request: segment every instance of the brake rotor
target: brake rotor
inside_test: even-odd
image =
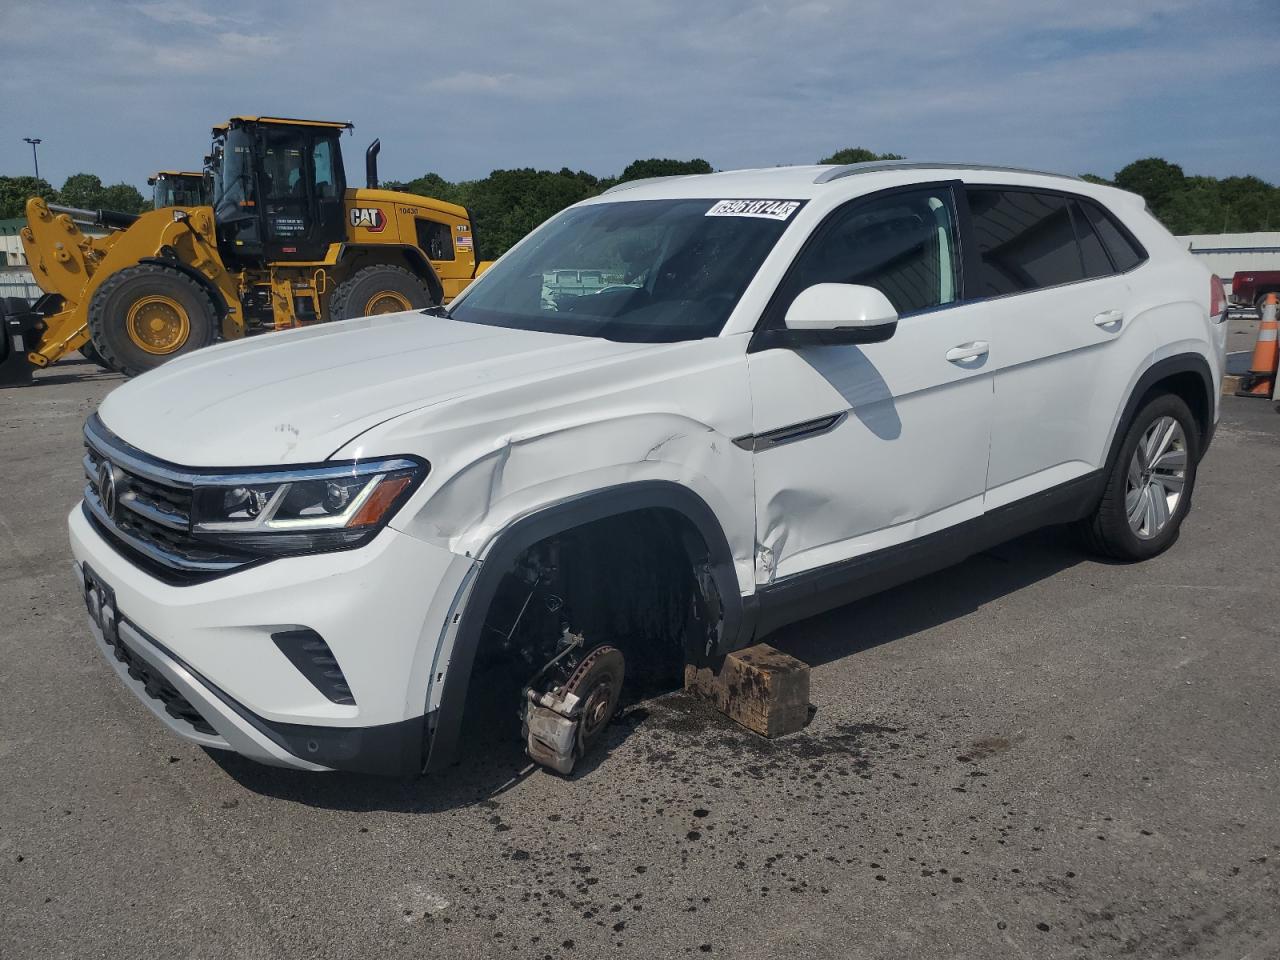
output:
[[[581,704],[579,714],[579,755],[589,749],[613,717],[619,703],[625,672],[625,660],[618,648],[608,645],[600,645],[586,655],[560,689],[561,694],[566,700],[570,694],[577,696]]]

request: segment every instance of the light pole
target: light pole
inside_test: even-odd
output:
[[[38,145],[43,142],[41,138],[35,138],[23,137],[24,141],[31,145],[33,156],[33,161],[35,169],[35,178],[39,180],[38,156],[37,149]]]

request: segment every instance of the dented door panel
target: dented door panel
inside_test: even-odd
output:
[[[895,336],[882,344],[768,350],[749,356],[755,436],[837,416],[829,428],[810,432],[754,452],[757,510],[756,579],[762,584],[919,537],[981,514],[990,439],[992,380],[982,360],[959,364],[945,359],[948,351],[961,344],[989,340],[988,325],[977,308],[963,305],[901,319]]]

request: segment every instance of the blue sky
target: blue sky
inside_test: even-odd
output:
[[[407,179],[433,169],[451,180],[482,176],[497,166],[571,167],[609,176],[639,156],[703,157],[719,169],[810,162],[841,146],[859,145],[918,158],[972,160],[1108,175],[1130,160],[1155,154],[1181,164],[1190,174],[1256,174],[1280,184],[1280,42],[1280,3],[1275,0],[871,0],[860,2],[697,0],[468,2],[237,0],[0,1],[0,174],[29,173],[32,165],[24,136],[42,136],[41,173],[56,184],[80,169],[141,185],[154,168],[198,166],[212,124],[233,114],[257,113],[355,121],[347,167],[357,173],[366,142],[381,137],[383,177]]]

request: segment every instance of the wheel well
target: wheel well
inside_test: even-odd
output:
[[[409,246],[393,244],[357,247],[346,244],[338,258],[334,287],[367,266],[386,265],[401,267],[412,273],[424,283],[437,303],[442,302],[444,294],[443,285],[428,261],[418,249]]]
[[[216,318],[220,324],[225,320],[228,310],[228,306],[221,292],[211,280],[198,270],[175,258],[161,257],[147,257],[139,259],[138,264],[156,264],[180,272],[201,286],[210,298],[216,314]]]
[[[511,716],[520,684],[544,663],[536,663],[566,624],[609,635],[584,637],[590,646],[603,642],[624,646],[629,679],[656,681],[691,659],[737,647],[751,628],[737,584],[733,555],[712,509],[687,487],[665,481],[643,481],[614,487],[552,505],[507,527],[487,551],[459,620],[439,705],[432,724],[427,771],[444,770],[455,759],[465,711],[468,731],[476,732],[475,707],[496,697],[497,712],[485,711],[492,717]],[[558,582],[535,595],[533,584],[558,559],[565,572]],[[526,598],[537,616],[522,625],[517,622]],[[645,610],[644,599],[658,592],[666,599]],[[558,616],[557,599],[569,610]],[[587,596],[598,587],[604,594]]]
[[[709,548],[692,522],[674,509],[655,507],[634,510],[592,520],[560,530],[529,545],[502,571],[503,579],[485,614],[485,632],[479,653],[481,659],[509,655],[526,659],[536,669],[555,652],[555,645],[564,629],[584,637],[589,647],[605,641],[621,649],[628,662],[628,676],[659,682],[679,672],[686,660],[700,655],[714,637],[720,618],[719,594],[708,572]]]
[[[1195,419],[1202,453],[1205,439],[1209,432],[1213,413],[1203,375],[1194,371],[1188,370],[1166,376],[1152,384],[1144,393],[1134,412],[1154,396],[1167,393],[1176,395],[1186,403]]]

